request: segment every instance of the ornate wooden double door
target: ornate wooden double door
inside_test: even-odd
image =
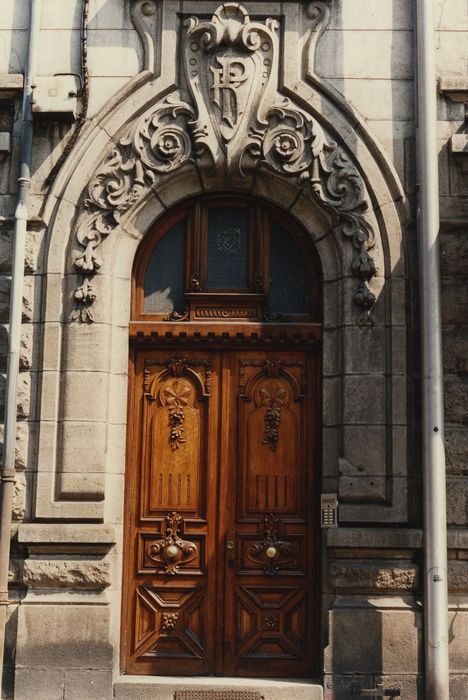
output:
[[[127,673],[169,675],[203,674],[277,677],[312,676],[318,671],[318,602],[316,418],[318,413],[317,362],[315,351],[198,350],[181,353],[169,350],[135,350],[131,396],[131,453],[126,505],[126,547],[123,640],[124,669]]]

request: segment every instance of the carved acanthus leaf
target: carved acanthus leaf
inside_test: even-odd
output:
[[[375,299],[367,284],[377,272],[370,251],[374,244],[374,233],[366,214],[368,198],[363,179],[345,151],[328,136],[316,118],[281,95],[277,88],[279,59],[278,21],[270,18],[262,22],[252,21],[244,7],[235,2],[225,2],[217,9],[210,22],[193,17],[186,20],[180,46],[185,75],[181,76],[181,87],[165,97],[141,117],[128,135],[115,146],[95,173],[83,204],[84,210],[78,225],[77,239],[81,249],[73,264],[88,280],[101,268],[101,240],[111,233],[151,188],[157,189],[159,179],[190,163],[196,163],[198,168],[207,168],[207,174],[227,173],[229,178],[238,178],[262,169],[269,169],[288,179],[295,179],[297,187],[304,190],[332,215],[336,232],[350,240],[354,251],[351,270],[358,282],[354,300],[361,309],[360,323],[368,323]],[[307,4],[307,11],[314,27],[324,26],[329,4],[328,0],[316,0]],[[88,294],[84,313],[71,313],[71,320],[94,320],[89,308],[95,299]],[[200,291],[199,273],[194,272],[191,282],[191,291]],[[80,299],[84,284],[73,294],[79,308],[83,308]]]

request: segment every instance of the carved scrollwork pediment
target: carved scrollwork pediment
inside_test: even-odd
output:
[[[179,86],[160,100],[137,120],[129,132],[112,150],[97,169],[89,185],[78,224],[77,239],[80,249],[73,263],[86,279],[74,296],[77,307],[70,316],[70,320],[93,321],[91,307],[95,302],[95,293],[89,290],[91,277],[101,268],[101,243],[144,199],[151,190],[157,191],[159,182],[183,168],[196,166],[215,182],[222,176],[226,183],[263,171],[269,171],[294,182],[299,192],[304,192],[330,213],[336,232],[349,240],[354,250],[351,271],[358,281],[354,300],[361,310],[360,322],[368,322],[375,299],[367,284],[377,271],[369,251],[374,246],[374,232],[367,216],[368,196],[363,179],[346,151],[334,141],[316,117],[281,93],[279,86],[279,35],[280,25],[277,19],[252,20],[245,8],[235,2],[225,2],[217,8],[210,20],[191,16],[185,20],[178,48],[182,67]],[[314,28],[323,25],[330,4],[325,0],[307,3],[306,10]]]

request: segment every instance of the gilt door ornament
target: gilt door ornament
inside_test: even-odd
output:
[[[71,321],[93,322],[96,294],[91,281],[102,265],[101,243],[151,190],[157,190],[159,180],[183,167],[195,164],[216,182],[221,177],[231,181],[259,171],[274,171],[289,180],[323,206],[332,216],[336,232],[348,239],[354,250],[351,271],[357,281],[354,300],[360,310],[359,323],[368,323],[376,299],[367,284],[377,271],[370,251],[374,245],[374,232],[366,214],[369,209],[369,199],[363,179],[344,148],[338,145],[324,129],[317,118],[279,91],[279,22],[272,18],[259,21],[252,20],[244,7],[235,2],[224,2],[208,21],[189,16],[185,21],[178,49],[183,68],[179,86],[139,118],[128,133],[109,153],[95,172],[87,190],[77,228],[77,240],[80,250],[73,261],[76,269],[83,274],[83,283],[74,293],[75,308],[70,315]],[[313,28],[327,4],[319,1],[305,4],[305,10]],[[318,30],[312,37],[312,44],[319,34]]]
[[[150,561],[155,564],[167,574],[172,575],[179,573],[180,567],[194,560],[198,554],[198,548],[195,543],[181,539],[180,532],[183,526],[183,518],[174,511],[166,515],[165,522],[165,535],[162,539],[148,543],[146,554]]]
[[[269,576],[275,576],[279,575],[281,566],[290,562],[297,555],[297,548],[295,544],[280,539],[280,531],[282,523],[280,516],[273,513],[269,513],[264,518],[263,528],[264,530],[264,536],[263,540],[252,545],[249,549],[247,555],[250,560],[263,566],[265,574]]]

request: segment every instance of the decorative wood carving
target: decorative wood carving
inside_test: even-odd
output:
[[[77,226],[77,241],[82,251],[74,259],[75,268],[85,275],[83,283],[74,293],[75,308],[70,315],[70,321],[91,322],[95,319],[91,309],[96,297],[88,284],[102,265],[101,238],[109,235],[158,182],[161,178],[194,161],[211,176],[241,177],[261,169],[274,171],[287,179],[293,179],[298,187],[332,214],[336,231],[349,240],[354,250],[351,272],[358,280],[354,300],[361,310],[359,322],[368,324],[375,299],[367,284],[377,271],[369,251],[374,245],[374,232],[365,212],[369,209],[369,199],[363,179],[343,146],[336,144],[313,115],[278,91],[279,22],[271,18],[261,22],[252,21],[245,8],[235,2],[225,2],[217,9],[210,21],[200,21],[196,16],[186,20],[179,49],[184,70],[180,87],[165,97],[135,122],[131,130],[111,151],[93,175]],[[320,23],[327,12],[327,2],[307,3],[307,11],[314,23]],[[193,274],[191,291],[200,291],[199,274]]]
[[[165,537],[159,540],[148,543],[147,556],[161,569],[167,574],[174,575],[178,573],[181,565],[186,564],[193,560],[198,554],[198,548],[195,543],[181,539],[179,534],[183,524],[183,518],[175,512],[171,512],[166,517]]]
[[[280,567],[288,563],[295,557],[297,550],[297,545],[280,539],[280,532],[282,521],[280,516],[274,513],[270,513],[264,517],[264,539],[252,545],[248,551],[248,557],[252,561],[263,565],[265,573],[269,576],[278,576],[280,572]]]
[[[286,390],[279,384],[272,383],[260,389],[260,393],[262,398],[262,405],[266,408],[264,421],[265,423],[265,433],[263,443],[268,444],[272,450],[276,450],[276,446],[278,441],[281,412],[285,400],[287,395]]]
[[[215,307],[195,307],[195,318],[206,319],[237,319],[257,318],[257,311],[256,307],[237,308]]]
[[[175,377],[182,377],[186,370],[192,368],[204,368],[205,372],[204,385],[204,392],[207,397],[211,394],[212,378],[212,366],[210,360],[196,359],[188,359],[180,355],[167,359],[153,358],[144,360],[144,380],[143,384],[145,396],[151,400],[155,398],[151,390],[151,366],[159,366],[166,367],[169,374]],[[164,403],[171,407],[175,405],[176,398],[172,402],[166,398]]]
[[[164,398],[164,403],[168,406],[169,412],[169,425],[170,429],[169,440],[172,449],[179,449],[181,444],[185,443],[183,423],[185,419],[184,411],[184,407],[188,404],[191,392],[190,387],[181,381],[177,380],[163,389]]]

